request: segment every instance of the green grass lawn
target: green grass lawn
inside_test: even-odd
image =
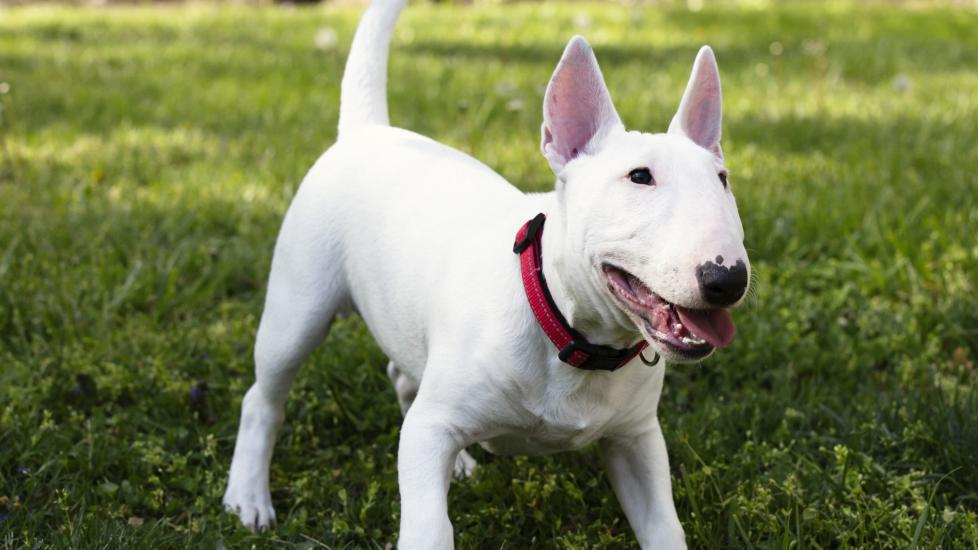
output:
[[[623,119],[630,128],[663,131],[675,110],[697,48],[710,42],[719,58],[725,93],[725,147],[757,280],[752,300],[735,314],[741,338],[702,365],[671,368],[659,410],[672,461],[676,505],[692,548],[978,548],[978,12],[843,4],[755,8],[728,4],[691,13],[682,6],[651,8],[546,4],[457,9],[420,5],[407,11],[395,37],[390,83],[392,121],[474,154],[524,190],[549,190],[553,178],[538,151],[541,93],[567,39],[577,31],[590,38]],[[340,74],[358,9],[238,9],[154,7],[93,10],[41,7],[0,10],[0,232],[0,540],[6,547],[239,547],[294,544],[305,547],[380,548],[395,540],[399,514],[395,460],[400,414],[383,369],[386,361],[358,319],[342,321],[297,378],[273,463],[272,490],[281,525],[270,533],[250,535],[220,505],[243,393],[252,381],[251,350],[277,227],[303,173],[334,139]],[[472,479],[453,485],[449,508],[460,548],[628,548],[636,545],[593,450],[544,458],[496,458],[476,449],[482,467]]]

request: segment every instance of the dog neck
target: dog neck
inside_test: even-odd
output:
[[[598,272],[591,264],[582,246],[572,242],[567,236],[567,221],[557,201],[556,193],[550,193],[550,207],[543,211],[547,214],[546,226],[541,239],[543,272],[555,304],[570,325],[587,338],[590,343],[621,348],[632,346],[642,338],[636,327],[614,303]]]

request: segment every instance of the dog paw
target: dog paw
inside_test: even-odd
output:
[[[276,521],[275,511],[271,503],[270,495],[268,491],[239,490],[229,487],[223,498],[225,509],[237,515],[244,526],[254,532],[261,532],[274,526]]]
[[[659,548],[671,550],[687,550],[683,528],[677,523],[673,525],[666,525],[653,528],[641,545],[642,548]]]
[[[455,461],[453,475],[456,480],[460,480],[469,478],[478,464],[476,460],[463,449],[458,454]]]

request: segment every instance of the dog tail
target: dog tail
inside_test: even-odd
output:
[[[340,136],[362,126],[371,125],[389,125],[386,90],[388,54],[392,33],[398,17],[408,0],[373,0],[364,13],[355,34],[347,61],[341,85],[340,108],[338,130]]]

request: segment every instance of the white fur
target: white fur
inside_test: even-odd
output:
[[[288,388],[300,364],[325,335],[335,314],[356,310],[391,361],[388,370],[405,414],[398,456],[401,502],[400,548],[453,548],[446,498],[451,475],[466,476],[476,464],[463,449],[475,442],[498,454],[538,454],[577,449],[598,441],[616,494],[643,548],[684,548],[684,536],[672,502],[668,459],[656,412],[664,375],[664,361],[649,369],[636,361],[613,373],[581,371],[561,362],[527,305],[512,244],[517,228],[540,211],[548,216],[543,236],[544,272],[560,311],[592,342],[624,347],[642,338],[637,326],[614,302],[601,275],[601,262],[613,259],[667,299],[693,308],[701,304],[693,268],[719,254],[746,262],[741,225],[732,194],[716,179],[723,160],[684,134],[686,119],[719,134],[719,120],[698,120],[703,86],[692,84],[683,99],[678,129],[668,134],[628,133],[619,121],[589,46],[581,37],[572,38],[546,94],[542,148],[558,177],[554,193],[525,195],[474,158],[409,131],[388,127],[384,94],[387,44],[403,0],[374,0],[358,29],[342,86],[341,137],[311,168],[286,215],[274,252],[266,301],[255,347],[256,381],[242,403],[242,418],[224,502],[252,529],[263,529],[275,521],[268,485],[268,467]],[[637,166],[650,166],[658,183],[655,187],[632,184],[626,175]],[[691,82],[701,79],[719,99],[719,85],[695,70]],[[696,64],[714,59],[704,48]]]

